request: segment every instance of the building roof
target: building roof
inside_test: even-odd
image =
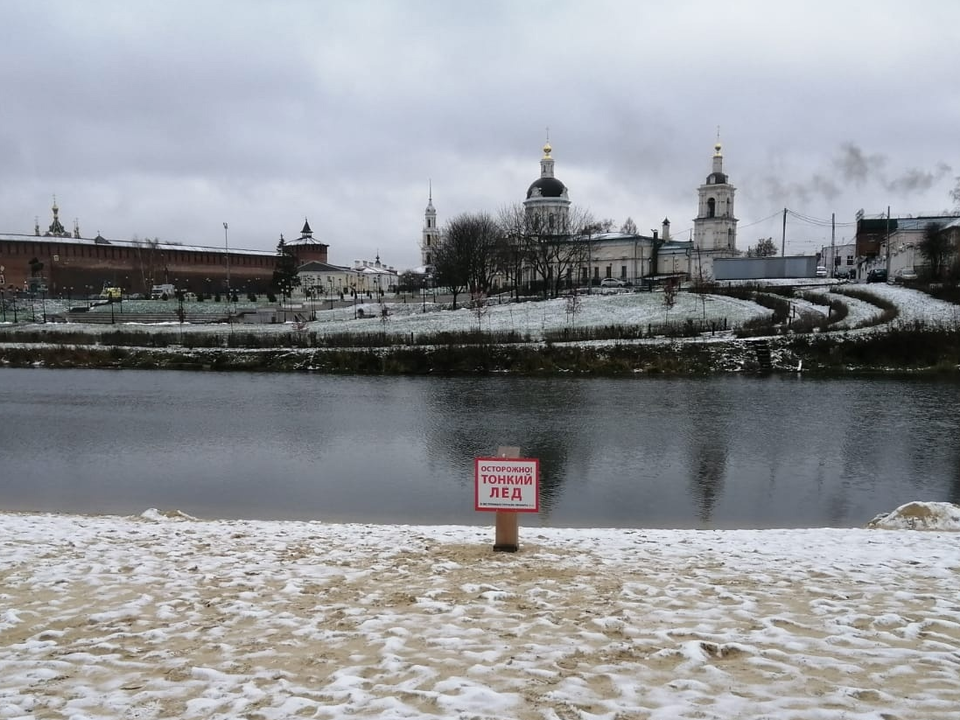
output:
[[[112,246],[136,248],[147,248],[155,244],[142,239],[141,241],[105,239],[98,234],[97,238],[83,238],[38,236],[30,234],[0,234],[0,241],[31,242],[51,244],[66,244],[86,246],[103,245],[108,244]],[[168,242],[157,242],[155,245],[157,249],[165,251],[174,251],[228,253],[232,255],[247,255],[276,256],[275,251],[241,249],[207,246],[188,245]]]
[[[317,261],[311,261],[297,267],[297,272],[352,272],[351,268],[329,264]]]
[[[565,185],[558,179],[554,177],[541,177],[534,181],[528,189],[526,197],[529,198],[537,196],[544,197],[553,197],[557,198],[562,197],[566,189]]]
[[[302,235],[301,237],[291,240],[286,240],[285,243],[288,246],[301,246],[308,245],[322,247],[329,247],[329,244],[323,243],[309,235]]]

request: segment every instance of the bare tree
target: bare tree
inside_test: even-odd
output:
[[[588,256],[588,243],[583,240],[589,229],[597,225],[588,211],[571,206],[566,213],[560,215],[558,224],[546,226],[541,215],[537,213],[528,214],[526,222],[524,262],[542,282],[544,296],[557,297],[562,286],[568,279],[572,282],[575,271],[583,266]]]
[[[159,237],[150,238],[146,237],[141,240],[138,235],[134,235],[131,240],[135,249],[137,268],[141,277],[141,283],[146,293],[156,281],[155,275],[159,259]]]
[[[502,231],[500,225],[487,213],[473,214],[462,214],[452,219],[443,230],[440,243],[436,249],[434,267],[438,284],[448,287],[453,296],[453,304],[456,309],[457,295],[468,289],[473,294],[488,294],[497,271],[498,257],[502,247]]]
[[[498,220],[500,224],[502,240],[497,256],[497,268],[507,284],[513,286],[515,299],[519,300],[522,280],[522,275],[525,259],[528,254],[527,217],[526,209],[519,202],[501,208],[498,215]]]
[[[638,235],[638,230],[637,225],[631,217],[627,217],[620,229],[621,233],[632,235]]]
[[[921,255],[930,267],[931,278],[938,281],[947,265],[949,257],[953,249],[948,235],[938,223],[930,222],[925,226],[923,236],[918,245],[918,249]]]

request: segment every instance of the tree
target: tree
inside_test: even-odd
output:
[[[948,258],[953,249],[948,235],[937,222],[929,222],[924,229],[923,236],[918,245],[919,252],[929,266],[931,278],[935,280],[939,280],[943,271],[947,265]]]
[[[410,270],[406,270],[400,274],[398,284],[398,290],[401,292],[418,292],[426,285],[426,274]]]
[[[292,289],[300,284],[300,280],[297,274],[297,258],[286,245],[285,240],[281,234],[277,249],[276,263],[272,278],[272,287],[278,289],[284,299],[291,293]]]
[[[621,227],[620,232],[624,234],[634,235],[638,235],[638,229],[635,223],[631,217],[627,217],[627,218]]]
[[[960,175],[956,179],[956,184],[954,188],[950,191],[950,196],[954,203],[954,212],[960,212]]]
[[[491,287],[497,270],[498,257],[502,244],[502,230],[498,223],[487,213],[465,214],[454,217],[443,229],[440,242],[434,253],[434,268],[437,284],[448,288],[453,296],[453,305],[456,309],[457,296],[466,290],[473,294],[487,294]]]
[[[589,256],[589,241],[583,242],[584,237],[598,230],[598,225],[589,212],[575,207],[570,207],[567,212],[561,215],[559,224],[548,227],[544,225],[543,216],[537,213],[527,214],[521,243],[523,261],[543,283],[543,293],[545,297],[557,297],[561,287],[585,262]]]
[[[148,236],[141,240],[138,235],[133,235],[132,240],[135,249],[136,261],[136,269],[138,269],[140,274],[142,287],[147,291],[155,282],[155,272],[156,266],[160,258],[159,245],[159,238],[155,237],[151,240]]]
[[[519,202],[502,207],[498,215],[498,220],[501,230],[501,242],[496,255],[496,263],[498,272],[503,276],[507,284],[513,287],[515,298],[519,301],[524,261],[528,250],[526,241],[527,215],[525,208]]]
[[[747,257],[771,257],[777,255],[777,249],[771,237],[759,239],[755,245],[747,249]]]

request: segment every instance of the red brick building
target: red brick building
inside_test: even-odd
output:
[[[76,297],[99,293],[105,285],[120,286],[126,295],[138,293],[148,296],[153,285],[167,282],[187,291],[208,294],[225,292],[228,285],[237,293],[255,292],[259,294],[269,292],[277,258],[275,251],[193,246],[150,240],[119,240],[103,238],[99,233],[95,238],[82,238],[76,222],[72,234],[66,231],[58,217],[59,210],[54,200],[52,223],[43,235],[37,222],[34,234],[0,234],[0,286],[7,291],[32,289],[45,292],[49,296]],[[309,224],[305,222],[300,238],[285,243],[301,264],[312,261],[327,262],[327,245],[314,240]]]

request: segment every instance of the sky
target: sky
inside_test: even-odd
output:
[[[77,219],[83,237],[151,238],[196,245],[273,250],[280,236],[297,237],[306,217],[336,265],[376,256],[401,270],[420,265],[419,243],[430,186],[441,227],[460,213],[497,212],[521,201],[536,177],[548,131],[557,170],[573,204],[619,227],[629,216],[645,234],[669,217],[674,237],[689,238],[697,208],[697,189],[709,173],[718,131],[729,181],[737,187],[738,247],[743,250],[763,236],[786,242],[787,254],[812,254],[831,241],[830,215],[836,214],[836,242],[851,238],[858,209],[868,216],[938,214],[952,209],[960,170],[960,95],[954,91],[960,58],[960,5],[953,0],[780,3],[684,0],[668,3],[617,0],[529,2],[411,0],[237,1],[6,0],[0,4],[0,233],[32,233],[35,217],[46,229],[54,195],[67,228]]]

